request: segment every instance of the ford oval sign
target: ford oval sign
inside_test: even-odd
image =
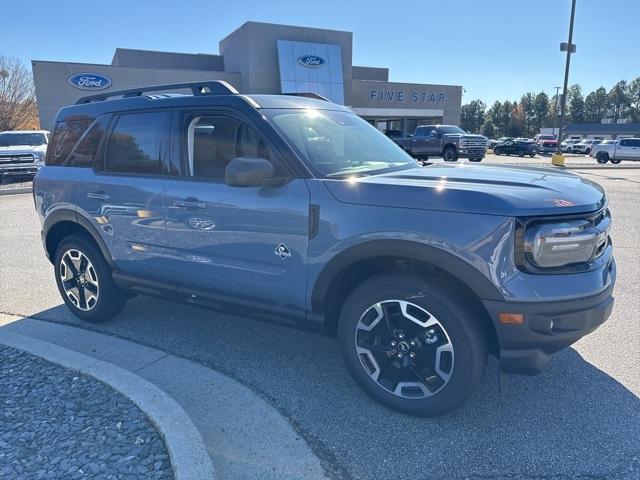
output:
[[[93,73],[76,73],[68,78],[69,84],[77,88],[85,90],[99,90],[108,88],[112,83],[110,78],[104,75]]]
[[[322,66],[326,63],[324,59],[316,55],[305,55],[298,58],[298,63],[303,66],[309,68],[317,68]]]

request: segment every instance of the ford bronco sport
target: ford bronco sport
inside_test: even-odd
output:
[[[364,391],[386,406],[415,415],[438,415],[462,405],[481,381],[489,353],[497,357],[504,372],[532,374],[542,371],[551,355],[597,328],[611,313],[616,269],[609,237],[610,215],[602,188],[574,174],[546,169],[469,165],[421,166],[390,139],[343,106],[309,96],[241,95],[223,81],[159,86],[86,97],[59,112],[45,164],[34,180],[34,200],[42,225],[42,238],[63,301],[74,314],[90,323],[107,320],[120,312],[128,299],[137,294],[155,295],[231,311],[336,336],[347,368]],[[189,89],[191,94],[165,93]]]

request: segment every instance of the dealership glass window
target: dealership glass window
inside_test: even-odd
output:
[[[60,166],[65,165],[70,152],[93,121],[90,117],[76,120],[57,122],[51,142],[48,146],[46,164],[52,166]]]
[[[128,114],[119,117],[112,131],[105,150],[105,170],[110,172],[142,174],[161,174],[163,137],[166,137],[168,118],[167,112],[154,112],[152,113]]]
[[[240,157],[257,157],[272,161],[273,155],[264,138],[256,130],[237,119],[225,116],[197,116],[189,118],[185,142],[186,146],[186,170],[189,176],[219,181],[224,181],[226,167],[233,158]]]

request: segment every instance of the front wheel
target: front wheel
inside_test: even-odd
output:
[[[455,147],[449,146],[444,149],[443,155],[444,161],[450,162],[457,161],[458,157],[457,151]]]
[[[472,310],[451,293],[452,287],[433,279],[416,275],[388,273],[376,276],[359,285],[349,296],[343,306],[338,327],[338,341],[342,356],[352,376],[362,389],[377,401],[397,411],[418,416],[434,416],[443,414],[460,406],[469,398],[481,379],[487,362],[488,350],[486,335]]]
[[[469,161],[472,162],[481,162],[483,158],[484,157],[477,157],[475,158],[469,158]]]
[[[609,157],[607,153],[605,152],[598,152],[597,156],[596,154],[596,159],[599,164],[605,164],[609,161]]]
[[[54,271],[57,285],[60,293],[65,303],[72,313],[85,321],[95,323],[106,321],[119,313],[122,309],[125,303],[123,296],[113,281],[109,266],[94,243],[82,235],[74,234],[64,238],[56,250],[54,258]]]

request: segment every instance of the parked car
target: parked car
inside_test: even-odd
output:
[[[596,159],[600,164],[604,164],[609,161],[614,164],[618,164],[623,160],[627,160],[636,161],[640,160],[640,138],[625,138],[621,139],[605,141],[598,144],[593,145],[590,156]]]
[[[34,179],[34,204],[40,220],[43,244],[62,298],[72,313],[86,322],[103,322],[117,315],[131,296],[142,294],[196,304],[336,336],[346,367],[363,390],[386,406],[414,415],[438,415],[457,408],[470,396],[482,378],[489,353],[496,356],[503,372],[534,374],[543,370],[551,355],[599,327],[611,314],[616,268],[609,234],[610,216],[603,188],[572,173],[532,168],[442,164],[423,167],[378,130],[344,106],[303,96],[241,95],[225,82],[198,82],[103,93],[83,98],[58,112],[46,163]],[[158,92],[188,89],[193,95],[154,95]]]
[[[557,140],[557,139],[556,135],[550,134],[536,134],[534,137],[533,141],[539,144],[544,140],[548,140],[552,141]]]
[[[424,125],[416,127],[414,134],[407,137],[393,139],[400,147],[415,158],[427,159],[431,156],[443,157],[445,161],[455,161],[459,158],[467,158],[473,162],[480,162],[486,154],[487,142],[486,137],[479,135],[470,135],[458,126],[446,125]]]
[[[389,129],[385,131],[385,134],[390,138],[398,138],[402,137],[402,131],[398,129]]]
[[[489,149],[493,149],[497,144],[506,142],[507,141],[512,139],[514,137],[499,137],[501,138],[490,140],[489,141],[487,147]]]
[[[551,140],[543,139],[538,142],[538,150],[540,154],[552,154],[556,152],[558,148],[558,140]]]
[[[565,140],[561,142],[561,151],[564,153],[570,153],[572,150],[572,146],[577,143],[581,141],[580,139],[565,139]]]
[[[573,145],[571,149],[572,153],[586,154],[590,154],[593,146],[601,143],[601,140],[591,139],[587,140],[583,140]]]
[[[45,130],[38,130],[36,131],[6,131],[0,132],[0,179],[7,177],[33,177],[44,163],[44,160],[49,136],[49,132]]]
[[[533,157],[537,154],[538,150],[537,144],[530,140],[526,139],[513,139],[497,144],[493,149],[494,155],[517,155],[521,157],[526,155]]]

